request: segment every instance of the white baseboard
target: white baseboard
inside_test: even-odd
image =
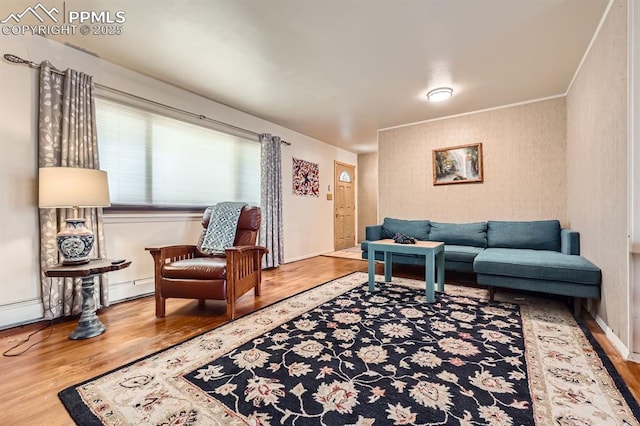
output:
[[[120,283],[110,283],[109,294],[110,303],[115,303],[153,294],[155,290],[154,285],[154,279],[150,277],[137,280]]]
[[[639,353],[631,352],[627,360],[630,361],[640,364],[640,355]]]
[[[601,317],[598,314],[595,318],[596,323],[600,326],[605,333],[605,335],[615,348],[625,360],[629,360],[634,361],[629,350],[626,346],[612,331]]]
[[[41,299],[32,299],[24,301],[1,306],[0,307],[0,330],[6,329],[42,320],[44,318],[43,313],[44,308]]]
[[[41,299],[33,299],[1,306],[0,307],[0,330],[7,329],[23,325],[40,321],[44,319],[43,312],[43,305]],[[154,283],[153,278],[147,278],[143,279],[121,283],[110,283],[110,300],[112,304],[132,299],[149,295],[154,293]]]
[[[312,253],[314,254],[309,254],[297,257],[286,259],[284,261],[285,264],[314,257],[333,252],[334,251],[321,251],[323,252]]]

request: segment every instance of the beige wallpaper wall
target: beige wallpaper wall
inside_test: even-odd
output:
[[[557,219],[566,224],[566,146],[565,142],[566,116],[565,97],[548,100],[408,126],[379,132],[379,216],[381,221],[384,217],[415,219],[423,218],[445,222],[465,222],[495,220],[520,220]],[[444,185],[434,186],[432,174],[432,149],[466,144],[483,142],[484,183]]]
[[[627,113],[627,1],[615,1],[604,24],[575,81],[567,96],[567,214],[572,226],[581,232],[582,254],[598,265],[603,271],[602,296],[598,309],[598,314],[629,349],[629,306],[630,296],[628,266],[627,225],[628,208],[627,189],[628,176]]]
[[[357,180],[358,184],[358,227],[357,242],[365,241],[365,226],[374,225],[378,223],[377,214],[378,190],[378,153],[358,154]]]

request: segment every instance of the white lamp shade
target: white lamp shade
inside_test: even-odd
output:
[[[69,167],[44,167],[39,169],[39,207],[44,208],[100,207],[106,207],[110,205],[107,173],[101,170]]]

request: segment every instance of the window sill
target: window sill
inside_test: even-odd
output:
[[[110,212],[104,211],[104,224],[123,223],[142,223],[165,222],[179,222],[201,220],[202,216],[202,212],[151,212],[145,211],[131,212]]]

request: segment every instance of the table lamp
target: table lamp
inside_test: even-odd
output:
[[[78,218],[78,209],[82,207],[106,207],[110,205],[107,173],[102,170],[70,167],[44,167],[39,169],[39,208],[73,208],[73,217],[65,219],[66,227],[58,233],[56,239],[58,249],[63,258],[62,265],[75,265],[88,263],[94,240],[94,233],[85,226],[86,218]]]

